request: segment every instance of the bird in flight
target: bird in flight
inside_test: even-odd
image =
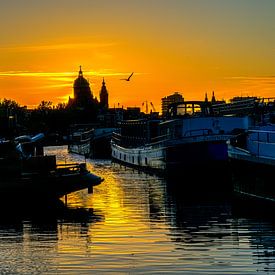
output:
[[[120,79],[121,80],[130,81],[130,79],[133,74],[133,71],[130,76],[128,78]]]

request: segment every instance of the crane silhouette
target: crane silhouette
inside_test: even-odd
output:
[[[150,104],[152,107],[154,112],[156,112],[156,110],[152,102],[150,102]]]
[[[145,113],[148,114],[149,109],[149,105],[147,101],[147,100],[143,102],[142,101],[142,106],[143,108],[145,104]],[[152,108],[150,111],[151,114],[153,112],[151,111],[156,112],[156,110],[152,102],[150,102],[150,104]]]
[[[133,71],[130,76],[128,78],[120,79],[121,80],[130,81],[130,79],[133,74]]]

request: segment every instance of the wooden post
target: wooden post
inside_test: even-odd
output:
[[[65,206],[67,206],[67,193],[65,196]]]
[[[93,185],[92,185],[88,187],[88,194],[92,194],[93,192]]]

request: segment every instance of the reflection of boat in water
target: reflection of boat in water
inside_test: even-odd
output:
[[[57,164],[55,155],[51,156],[44,155],[41,141],[44,136],[40,134],[32,138],[28,137],[18,138],[13,141],[5,141],[0,143],[0,193],[2,196],[9,195],[17,195],[21,197],[27,196],[30,197],[37,196],[41,198],[59,198],[69,193],[79,190],[87,188],[92,191],[93,186],[100,184],[103,180],[103,179],[88,171],[85,163],[79,163]]]
[[[228,152],[233,174],[234,190],[236,194],[244,198],[248,198],[251,200],[275,202],[274,170],[275,168],[275,128],[273,124],[268,126],[262,126],[249,130],[248,133],[241,135],[236,138],[232,139],[228,145]]]
[[[171,235],[171,240],[179,244],[183,254],[188,257],[189,250],[191,245],[196,243],[196,252],[191,256],[201,258],[201,260],[209,263],[210,257],[215,257],[215,251],[219,251],[219,247],[230,235],[229,230],[232,219],[230,198],[226,198],[223,196],[214,196],[210,197],[206,196],[197,196],[196,194],[190,196],[190,193],[179,192],[178,189],[171,189],[170,184],[167,184],[167,204],[166,211],[170,211],[164,215],[168,218],[167,223],[170,224]],[[212,248],[217,247],[212,252],[209,250],[205,259],[206,254],[204,254],[206,243],[211,243]]]
[[[185,101],[171,106],[170,111],[171,115],[169,119],[163,121],[159,120],[136,120],[122,121],[120,125],[120,132],[114,133],[111,143],[113,159],[129,165],[145,169],[155,170],[159,172],[171,174],[180,172],[201,171],[195,175],[202,175],[202,171],[210,174],[214,167],[215,171],[226,166],[227,160],[227,146],[226,141],[235,135],[247,129],[250,124],[250,120],[248,116],[223,116],[213,115],[210,103],[202,101]]]
[[[105,218],[100,211],[96,211],[92,208],[81,208],[83,207],[74,208],[66,206],[63,201],[58,199],[46,200],[48,201],[42,200],[41,202],[40,198],[36,198],[36,200],[24,200],[23,204],[21,200],[17,201],[10,202],[10,197],[1,200],[0,205],[5,211],[1,213],[0,227],[4,224],[12,223],[12,224],[17,222],[20,223],[24,220],[32,221],[38,224],[54,224],[58,222],[67,223],[81,223],[82,225],[96,222],[101,221]]]

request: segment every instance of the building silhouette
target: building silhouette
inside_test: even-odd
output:
[[[161,99],[162,103],[161,106],[162,104],[162,115],[166,115],[168,111],[169,107],[170,104],[179,102],[183,102],[184,100],[184,99],[180,93],[176,92],[174,94],[167,96]]]

